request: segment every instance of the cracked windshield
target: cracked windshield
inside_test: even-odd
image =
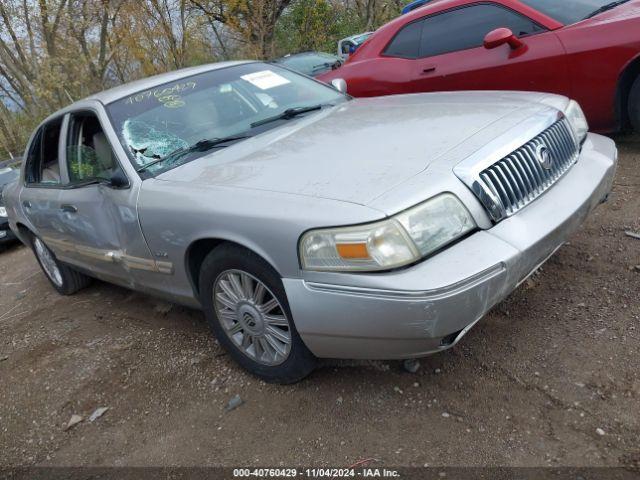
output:
[[[256,63],[223,68],[196,75],[129,95],[107,106],[121,143],[138,172],[157,174],[197,158],[216,149],[226,147],[281,124],[299,115],[308,115],[347,100],[346,96],[325,85],[285,69],[270,64]]]

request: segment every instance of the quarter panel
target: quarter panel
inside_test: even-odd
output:
[[[640,2],[633,1],[608,13],[580,23],[561,29],[557,33],[566,50],[572,85],[572,97],[580,103],[588,119],[592,130],[600,132],[607,132],[615,130],[619,127],[616,116],[615,103],[618,81],[624,68],[640,51],[640,12]]]

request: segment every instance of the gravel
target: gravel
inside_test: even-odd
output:
[[[408,375],[400,362],[325,361],[307,380],[291,386],[269,385],[241,371],[211,336],[202,314],[98,281],[73,297],[60,297],[45,280],[30,250],[16,245],[0,255],[0,465],[108,465],[345,466],[371,458],[369,465],[584,466],[640,466],[640,371],[637,367],[640,356],[640,275],[634,267],[640,264],[640,242],[624,232],[640,232],[640,137],[620,137],[620,164],[610,201],[597,209],[574,237],[544,267],[488,315],[452,350],[421,360],[423,369]],[[86,419],[101,406],[110,410],[97,421],[79,423],[64,432],[74,415]],[[244,403],[230,414],[225,409],[237,395]]]

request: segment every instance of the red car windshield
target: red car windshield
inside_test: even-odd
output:
[[[523,3],[537,10],[542,13],[567,25],[578,22],[593,15],[606,7],[614,8],[619,5],[629,0],[616,1],[610,0],[519,0]]]

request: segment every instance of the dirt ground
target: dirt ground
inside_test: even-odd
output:
[[[621,160],[612,196],[568,243],[530,280],[494,310],[453,350],[424,360],[417,374],[404,373],[399,362],[328,362],[308,379],[294,386],[267,385],[240,370],[220,348],[209,333],[202,314],[100,282],[72,297],[59,297],[49,285],[29,250],[17,245],[0,254],[0,465],[100,465],[349,466],[362,459],[375,459],[370,465],[419,466],[639,466],[640,458],[640,240],[625,235],[626,230],[640,231],[640,137],[620,137]],[[238,393],[245,403],[228,413],[225,405]],[[98,406],[110,409],[93,423],[88,418]],[[68,431],[64,429],[73,414],[84,419]]]

